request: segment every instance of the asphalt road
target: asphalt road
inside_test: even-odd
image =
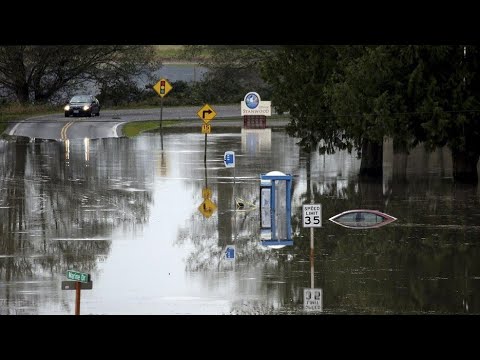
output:
[[[82,138],[90,138],[90,139],[122,136],[121,127],[125,123],[137,121],[156,120],[160,120],[160,108],[155,109],[137,109],[101,111],[100,117],[70,117],[66,118],[63,113],[51,115],[47,115],[32,117],[13,123],[6,129],[5,133],[12,136],[23,136],[31,138],[35,138],[59,140]],[[182,107],[164,108],[162,120],[188,120],[190,121],[178,121],[184,124],[201,125],[201,119],[196,115],[201,107]],[[240,104],[236,105],[226,105],[212,106],[218,115],[210,124],[219,124],[222,118],[241,117]]]

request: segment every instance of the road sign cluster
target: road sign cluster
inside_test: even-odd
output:
[[[209,122],[214,119],[217,114],[216,113],[210,105],[206,104],[197,112],[198,117],[203,120],[202,129],[202,133],[205,134],[209,134],[211,131],[211,126]]]

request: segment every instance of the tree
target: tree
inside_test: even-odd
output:
[[[268,99],[270,95],[270,90],[267,84],[263,80],[261,76],[260,71],[262,64],[270,57],[275,46],[256,46],[238,45],[234,46],[220,45],[211,45],[207,46],[195,45],[186,47],[184,54],[185,59],[199,61],[200,65],[205,67],[209,70],[204,76],[204,78],[197,91],[200,95],[201,101],[234,102],[240,102],[248,91],[255,91],[261,94],[263,98]]]
[[[90,81],[99,84],[103,87],[116,82],[130,80],[132,76],[137,76],[146,71],[150,71],[154,54],[152,46],[98,45],[39,46],[0,46],[0,86],[8,92],[16,97],[19,102],[26,103],[31,100],[42,103],[46,102],[62,90],[75,89],[80,85]]]
[[[385,136],[393,139],[395,153],[407,152],[415,145],[423,143],[430,149],[447,145],[452,150],[454,181],[478,183],[477,166],[480,155],[480,125],[478,119],[480,92],[479,50],[476,46],[375,46],[287,46],[276,52],[272,59],[265,64],[264,77],[273,87],[272,103],[281,111],[290,111],[291,121],[288,127],[290,134],[300,138],[300,145],[306,149],[318,148],[321,153],[346,148],[350,151],[354,148],[363,156],[359,174],[378,178],[382,176],[382,146]]]
[[[418,123],[421,128],[418,137],[431,149],[447,145],[452,152],[454,181],[478,184],[477,166],[480,155],[480,124],[478,119],[480,104],[480,54],[478,46],[425,46],[416,48],[412,55],[418,64],[414,74],[412,87],[423,92],[418,108],[420,114]]]
[[[381,177],[383,173],[382,167],[383,159],[383,143],[385,136],[393,139],[395,153],[407,151],[416,143],[415,132],[409,124],[416,123],[412,119],[412,113],[415,103],[408,91],[409,77],[412,70],[412,64],[405,60],[404,52],[409,49],[404,46],[363,46],[355,48],[347,47],[339,47],[340,66],[337,71],[330,79],[328,90],[330,104],[332,112],[336,115],[338,125],[362,156],[360,171],[360,176]]]
[[[264,64],[262,75],[272,87],[272,102],[278,112],[289,112],[291,119],[287,127],[289,134],[301,139],[299,144],[304,150],[309,151],[314,150],[320,142],[319,153],[333,153],[338,148],[342,149],[349,145],[342,132],[337,125],[336,119],[332,117],[325,92],[327,80],[333,72],[337,65],[337,50],[332,46],[286,46],[278,50]]]

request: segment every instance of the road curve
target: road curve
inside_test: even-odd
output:
[[[37,116],[28,118],[11,124],[4,133],[13,136],[22,136],[31,138],[35,138],[59,140],[82,138],[90,138],[90,139],[122,136],[120,129],[120,125],[129,122],[139,121],[160,120],[160,108],[153,109],[143,109],[111,110],[101,111],[100,117],[72,117],[66,118],[63,113],[59,114]],[[163,109],[163,120],[193,120],[201,122],[197,114],[202,106],[190,107],[175,107]],[[241,117],[240,104],[236,105],[211,105],[217,114],[216,119],[236,117]]]

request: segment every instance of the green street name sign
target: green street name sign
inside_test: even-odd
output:
[[[67,270],[67,277],[68,279],[81,282],[86,283],[90,281],[90,274],[78,272],[73,270]]]

